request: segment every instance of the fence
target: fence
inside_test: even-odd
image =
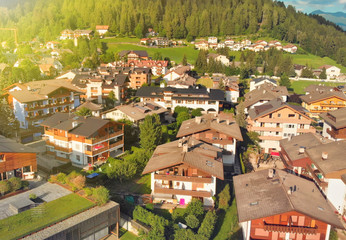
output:
[[[148,226],[145,226],[138,222],[134,220],[130,217],[122,213],[120,215],[120,227],[125,229],[130,232],[138,236],[140,230],[142,230],[147,233],[148,231],[149,233],[150,229]]]

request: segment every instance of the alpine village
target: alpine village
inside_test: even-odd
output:
[[[342,0],[325,1],[224,0],[0,0],[0,239],[57,240],[210,240],[346,240],[346,2]],[[336,13],[328,13],[327,9],[334,9]]]

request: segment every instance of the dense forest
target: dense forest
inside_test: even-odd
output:
[[[269,36],[276,39],[299,44],[302,48],[311,53],[321,56],[328,56],[341,62],[345,52],[346,33],[336,29],[333,25],[321,24],[317,19],[297,11],[291,6],[285,6],[282,2],[269,0],[112,0],[28,0],[12,9],[0,8],[0,26],[18,27],[20,40],[30,40],[35,37],[45,40],[55,39],[63,29],[84,29],[88,28],[92,29],[98,24],[105,24],[110,25],[110,30],[115,33],[125,35],[145,33],[148,27],[152,27],[162,35],[171,38],[200,37],[209,36],[246,35],[257,34],[261,36]],[[9,37],[10,33],[5,33],[1,35]]]

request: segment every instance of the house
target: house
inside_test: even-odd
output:
[[[71,163],[75,166],[80,167],[97,164],[104,161],[109,157],[115,157],[123,153],[124,149],[124,124],[105,119],[93,117],[87,117],[72,115],[68,113],[57,113],[40,123],[44,128],[44,134],[46,137],[47,154],[53,155],[56,159],[66,163]]]
[[[139,89],[143,84],[147,84],[150,85],[151,83],[151,76],[150,69],[146,68],[134,68],[129,75],[129,79],[130,83],[129,84],[130,88],[135,89]]]
[[[296,46],[292,44],[287,44],[289,45],[283,46],[282,50],[283,48],[283,52],[284,51],[291,53],[296,53],[297,49],[298,49],[297,46]]]
[[[250,81],[250,92],[262,85],[266,83],[273,85],[273,86],[277,87],[278,85],[276,81],[276,80],[269,78],[255,78]]]
[[[218,54],[213,53],[209,53],[207,57],[207,62],[209,62],[209,59],[214,59],[212,60],[220,62],[222,65],[226,66],[229,66],[230,65],[230,61],[229,60],[226,56]]]
[[[225,48],[226,46],[224,42],[221,42],[217,44],[217,49],[221,48]]]
[[[321,113],[319,116],[323,119],[323,134],[322,132],[323,137],[330,139],[335,141],[346,140],[346,108],[340,108],[340,109],[333,111]]]
[[[92,114],[92,116],[96,117],[100,117],[101,115],[102,109],[103,109],[102,105],[98,104],[96,104],[90,101],[87,101],[85,102],[78,107],[77,106],[76,111],[78,111],[84,108],[86,108],[90,110]]]
[[[265,50],[265,46],[261,44],[255,44],[251,46],[253,48],[250,49],[249,47],[249,50],[256,52],[264,51]]]
[[[127,61],[138,60],[149,60],[147,51],[143,50],[124,50],[119,53],[120,58],[127,58]]]
[[[235,41],[232,39],[226,39],[224,42],[225,45],[231,45],[235,44]]]
[[[263,40],[259,40],[254,43],[257,45],[262,45],[263,47],[268,45],[268,42],[267,42]]]
[[[181,139],[158,146],[144,169],[142,174],[151,174],[151,186],[153,202],[160,202],[164,201],[168,203],[177,203],[180,205],[186,205],[193,199],[200,199],[205,206],[213,206],[214,202],[213,197],[216,193],[216,179],[224,179],[223,165],[222,160],[222,150],[218,148],[202,142],[192,137]]]
[[[196,43],[195,44],[195,48],[199,50],[208,50],[209,46],[209,45],[208,41],[200,41]]]
[[[152,39],[153,44],[159,47],[166,47],[170,46],[171,42],[168,38],[162,37],[157,37]]]
[[[191,69],[191,67],[189,66],[183,66],[181,65],[174,68],[171,68],[170,71],[163,76],[163,80],[167,81],[165,82],[172,81],[173,81],[183,77],[184,75],[189,73]]]
[[[342,92],[336,88],[314,85],[310,85],[306,90],[306,94],[300,97],[302,101],[302,106],[309,111],[309,116],[314,117],[318,117],[320,113],[336,110],[341,108],[346,107],[346,95]]]
[[[13,140],[0,135],[0,181],[9,179],[13,177],[17,177],[25,180],[34,178],[35,172],[37,172],[37,163],[36,154],[37,150],[33,149],[22,144],[18,143]]]
[[[121,105],[109,110],[102,113],[102,118],[112,119],[112,120],[116,121],[120,120],[125,119],[129,120],[138,126],[144,120],[147,115],[151,115],[155,114],[159,115],[162,122],[165,120],[165,116],[168,112],[168,110],[157,104],[153,102],[141,102],[137,103],[133,103],[128,105]]]
[[[151,73],[155,76],[159,76],[164,75],[166,74],[168,70],[167,67],[168,65],[168,61],[164,60],[134,60],[130,61],[129,59],[128,64],[129,67],[142,68],[146,68],[151,69]]]
[[[335,213],[313,182],[294,175],[281,170],[269,169],[236,176],[233,178],[238,215],[238,219],[242,228],[243,236],[243,240],[258,239],[292,239],[296,240],[301,239],[312,239],[325,240],[329,239],[331,227],[345,229]]]
[[[279,41],[273,40],[274,41],[269,41],[268,45],[271,47],[274,47],[281,46],[281,43]]]
[[[296,64],[294,64],[294,70],[297,77],[300,77],[302,73],[302,72],[306,67],[307,66]]]
[[[54,41],[51,41],[46,43],[46,48],[49,49],[56,49],[60,47],[62,45],[58,42]]]
[[[141,102],[152,101],[160,105],[165,108],[170,109],[173,113],[175,106],[182,106],[193,109],[201,108],[205,112],[209,112],[218,113],[224,99],[224,92],[218,89],[194,88],[184,89],[168,87],[142,87],[137,91],[136,96],[139,97]]]
[[[339,214],[341,214],[344,218],[346,215],[346,199],[345,201],[346,187],[345,183],[346,181],[346,168],[345,159],[344,155],[346,146],[346,141],[339,141],[335,142],[327,143],[319,145],[306,149],[307,155],[312,163],[306,165],[307,170],[310,176],[323,192],[335,208]]]
[[[235,103],[238,101],[239,95],[239,86],[237,82],[238,81],[231,80],[233,79],[225,78],[227,79],[223,79],[225,88],[225,98],[227,102]]]
[[[68,112],[73,109],[74,109],[80,105],[80,97],[81,91],[70,83],[71,81],[64,79],[55,79],[53,80],[44,80],[25,83],[16,83],[4,89],[5,95],[9,104],[12,108],[14,114],[20,125],[20,128],[27,130],[28,138],[33,139],[33,137],[41,136],[42,129],[38,126],[42,121],[56,112]]]
[[[125,90],[129,81],[129,76],[124,74],[115,74],[115,77],[111,76],[100,78],[102,77],[95,77],[84,79],[78,78],[79,82],[84,80],[86,82],[79,86],[86,89],[86,95],[87,99],[93,100],[97,99],[97,104],[103,104],[108,97],[111,91],[112,93],[113,91],[116,101],[121,101],[125,96]]]
[[[322,65],[324,66],[320,66],[319,69],[323,70],[324,69],[326,70],[326,74],[328,79],[333,79],[339,77],[341,72],[341,69],[335,66],[327,65]]]
[[[218,42],[218,38],[216,37],[208,37],[208,43],[211,44],[217,44]]]
[[[267,153],[275,152],[271,155],[275,155],[280,149],[280,140],[286,138],[310,132],[314,134],[315,130],[311,125],[312,119],[306,115],[306,111],[303,107],[286,103],[279,99],[274,99],[262,105],[253,108],[249,110],[249,114],[247,119],[248,123],[247,129],[258,133],[260,141],[259,144],[266,154]]]
[[[245,46],[249,46],[253,43],[250,41],[251,40],[245,39],[241,41],[241,45]]]
[[[140,40],[140,44],[143,45],[148,45],[152,42],[150,38],[143,38],[141,39]]]
[[[73,39],[74,37],[74,31],[69,29],[66,29],[61,32],[60,40]]]
[[[224,150],[223,159],[224,165],[234,165],[235,161],[236,151],[236,145],[237,141],[244,141],[238,124],[234,120],[232,114],[227,114],[223,113],[218,115],[212,114],[208,114],[197,117],[193,119],[187,120],[183,122],[177,134],[177,138],[181,138],[191,136],[196,139],[203,142],[207,143],[220,148]]]
[[[284,86],[275,86],[271,84],[267,83],[264,83],[257,88],[245,94],[245,100],[243,104],[244,104],[245,111],[246,115],[249,111],[249,110],[257,106],[263,105],[269,101],[276,99],[281,99],[281,101],[286,102],[287,100],[288,92],[286,87]]]
[[[74,31],[74,36],[75,40],[77,38],[84,37],[90,39],[92,37],[93,31],[91,30],[80,30],[78,29]]]
[[[305,176],[309,176],[309,172],[307,170],[307,165],[311,165],[311,161],[306,152],[306,150],[312,147],[318,146],[327,142],[331,142],[321,137],[320,135],[312,133],[307,133],[299,135],[293,136],[291,138],[287,138],[280,140],[280,156],[283,163],[286,169],[290,170],[299,175]]]
[[[95,30],[96,28],[96,33],[97,31],[100,36],[101,36],[107,33],[109,29],[109,26],[107,25],[96,25]]]
[[[185,73],[185,74],[178,78],[172,81],[168,81],[167,83],[167,87],[180,88],[187,88],[194,87],[196,85],[196,81],[198,81],[193,77],[192,77]]]
[[[50,69],[52,68],[58,73],[62,72],[63,66],[60,61],[54,58],[46,57],[48,58],[43,58],[43,59],[39,61],[39,66],[41,73],[47,76],[50,76]]]

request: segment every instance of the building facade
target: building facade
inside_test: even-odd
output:
[[[335,141],[346,140],[346,108],[341,108],[341,109],[325,113],[320,114],[320,116],[323,120],[323,134],[322,132],[323,137],[334,140]]]
[[[94,117],[82,117],[66,114],[68,113],[57,113],[47,119],[41,124],[44,128],[46,139],[47,154],[53,155],[58,160],[65,162],[70,162],[74,165],[80,167],[84,167],[88,165],[94,165],[95,163],[104,161],[109,157],[115,157],[123,153],[124,149],[124,124],[119,123],[105,119],[102,119]]]

